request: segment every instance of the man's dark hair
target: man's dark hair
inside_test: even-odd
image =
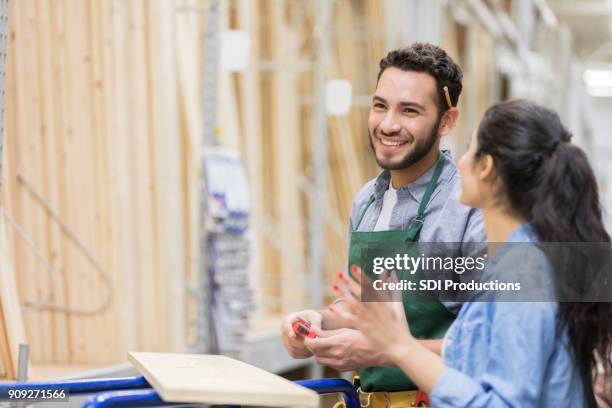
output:
[[[427,73],[434,77],[437,87],[438,104],[440,116],[449,109],[444,92],[443,87],[448,86],[449,94],[453,106],[457,106],[458,99],[462,89],[462,78],[463,74],[461,69],[448,55],[444,50],[432,44],[416,42],[406,47],[391,51],[380,61],[379,66],[380,70],[378,75],[377,82],[379,80],[384,70],[390,67],[394,67],[404,71],[414,71]]]

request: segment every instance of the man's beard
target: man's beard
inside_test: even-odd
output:
[[[375,159],[378,165],[382,168],[388,170],[401,170],[409,167],[418,162],[429,153],[435,144],[438,137],[438,132],[441,120],[439,118],[433,126],[427,138],[421,142],[414,138],[414,147],[410,152],[397,163],[392,164],[383,162],[379,159],[376,153],[376,149],[374,146],[372,135],[370,133],[370,145],[374,153]]]

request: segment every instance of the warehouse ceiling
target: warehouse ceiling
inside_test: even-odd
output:
[[[596,62],[612,62],[612,0],[548,0],[548,4],[552,9],[560,21],[568,25],[573,33],[575,44],[574,48],[577,56],[584,60],[590,59],[593,57],[606,60]],[[593,55],[598,49],[601,49],[607,45],[609,52],[604,52]]]

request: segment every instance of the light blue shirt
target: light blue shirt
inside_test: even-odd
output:
[[[554,302],[468,302],[462,307],[457,318],[445,336],[443,348],[443,357],[447,367],[429,395],[432,407],[581,407],[585,405],[583,397],[582,382],[577,365],[573,362],[567,329],[559,336],[555,335],[558,316],[558,304]],[[513,256],[511,245],[504,245],[491,259],[489,272],[494,276],[502,277],[509,264],[504,260],[512,259],[512,268],[552,277],[551,267],[545,255],[534,246],[528,255],[521,257]],[[524,225],[511,234],[507,242],[536,242],[537,238],[530,225]]]
[[[482,244],[487,242],[483,225],[482,212],[478,209],[464,205],[460,201],[461,186],[458,172],[449,151],[442,151],[446,158],[445,164],[425,212],[425,220],[418,240],[422,243],[456,243],[448,247],[440,255],[446,257],[478,257],[484,248]],[[350,231],[374,231],[382,211],[385,193],[388,189],[391,179],[389,171],[383,170],[376,178],[369,181],[357,195],[354,201],[350,219]],[[397,201],[392,211],[389,221],[389,230],[406,230],[412,219],[417,216],[418,208],[433,174],[435,165],[428,171],[412,183],[403,186],[397,189]],[[443,301],[446,308],[456,314],[461,306],[460,302]],[[447,279],[460,280],[462,276],[450,271]],[[367,203],[373,195],[375,201],[367,208]],[[441,275],[435,277],[441,280]],[[429,254],[434,256],[439,254]]]
[[[559,337],[556,333],[558,314],[558,304],[554,302],[470,302],[465,304],[444,339],[443,356],[447,368],[435,384],[430,396],[431,406],[438,407],[580,407],[585,405],[578,366],[573,362],[567,330]],[[491,259],[489,272],[494,276],[502,277],[507,265],[504,260],[511,259],[514,268],[545,276],[552,276],[551,267],[545,255],[535,247],[518,261],[512,252],[511,245],[504,245]],[[531,227],[526,224],[509,235],[508,242],[536,242],[537,238]]]

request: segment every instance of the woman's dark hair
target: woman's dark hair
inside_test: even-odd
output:
[[[477,158],[487,154],[492,156],[500,188],[500,195],[507,205],[509,211],[525,219],[535,230],[541,242],[570,243],[610,243],[610,238],[604,227],[596,179],[586,156],[580,148],[570,142],[571,134],[562,124],[556,112],[526,100],[514,100],[496,104],[487,110],[477,132]],[[610,357],[612,350],[612,303],[604,302],[565,301],[565,291],[569,281],[574,289],[588,287],[590,277],[583,272],[586,263],[566,256],[563,262],[570,262],[559,269],[559,256],[554,259],[547,253],[555,271],[555,281],[560,314],[558,330],[567,327],[574,357],[581,371],[586,399],[589,406],[595,405],[592,387],[592,377],[596,354],[603,358],[606,374],[612,374],[612,364]],[[605,280],[610,278],[609,263],[603,270]],[[605,244],[608,256],[610,245]]]

